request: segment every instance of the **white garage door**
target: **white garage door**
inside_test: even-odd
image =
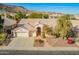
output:
[[[28,37],[28,33],[17,33],[17,37]]]

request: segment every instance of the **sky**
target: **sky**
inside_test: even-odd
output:
[[[21,6],[27,9],[35,11],[48,12],[56,12],[70,14],[79,14],[79,3],[5,3],[8,5]]]

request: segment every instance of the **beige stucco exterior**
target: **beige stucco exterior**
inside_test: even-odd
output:
[[[17,37],[29,37],[29,31],[28,30],[21,27],[17,28],[13,31],[14,35],[12,36]]]
[[[30,23],[30,25],[23,25],[26,26],[28,28],[18,27],[14,30],[14,33],[16,32],[17,33],[17,36],[29,37],[29,34],[32,34],[32,37],[35,37],[36,36],[37,27],[40,27],[41,28],[41,33],[43,29],[43,26],[44,24],[49,25],[50,27],[53,27],[54,29],[55,25],[56,25],[57,19],[42,19],[40,20],[38,19],[36,21],[35,20],[33,21],[33,18],[32,21],[31,20],[30,21],[27,19],[26,23],[24,20],[25,24],[27,24],[27,22]],[[74,29],[76,26],[78,32],[77,33],[79,33],[79,20],[70,20],[73,26]],[[32,33],[29,33],[29,31],[32,31]],[[22,23],[22,24],[24,24]],[[31,28],[33,28],[31,29]],[[33,23],[34,22],[34,23]],[[15,35],[15,34],[14,34]]]

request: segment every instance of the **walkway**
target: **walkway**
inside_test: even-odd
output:
[[[66,42],[68,41],[61,38],[58,38],[54,39],[50,37],[51,38],[46,38],[49,44],[53,47],[79,47],[78,45],[74,43],[75,44],[69,44]]]

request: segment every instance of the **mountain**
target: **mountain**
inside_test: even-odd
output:
[[[31,12],[31,11],[21,6],[16,6],[3,4],[0,4],[0,10],[2,10],[3,12],[3,10],[7,12],[25,12],[23,13],[27,12]]]
[[[7,12],[11,12],[14,13],[18,12],[27,13],[37,13],[50,14],[61,14],[63,13],[51,12],[42,12],[33,10],[29,10],[21,6],[8,5],[4,4],[0,4],[0,10],[2,10],[3,12],[3,10]]]

